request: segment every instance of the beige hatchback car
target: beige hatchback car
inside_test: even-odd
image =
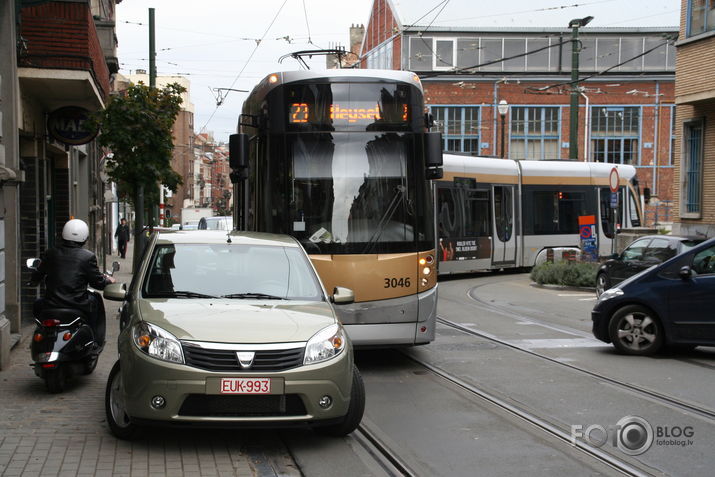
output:
[[[118,360],[111,371],[106,388],[106,415],[112,434],[125,440],[136,437],[143,426],[162,425],[213,426],[286,426],[306,423],[325,434],[343,436],[357,428],[363,415],[365,395],[362,379],[353,361],[352,346],[330,303],[352,303],[353,291],[339,287],[328,297],[307,255],[296,240],[288,236],[243,232],[207,231],[175,232],[153,234],[131,285],[116,283],[105,287],[104,298],[122,302]]]

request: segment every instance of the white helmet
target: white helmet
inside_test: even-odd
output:
[[[66,240],[75,242],[82,243],[86,242],[89,236],[89,229],[86,223],[79,219],[71,219],[64,225],[62,233],[62,238]]]

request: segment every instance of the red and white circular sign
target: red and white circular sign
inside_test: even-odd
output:
[[[616,167],[613,167],[610,173],[609,179],[609,183],[611,192],[618,192],[619,182],[620,182],[619,177],[618,171]]]

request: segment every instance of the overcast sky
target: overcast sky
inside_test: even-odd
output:
[[[372,0],[205,0],[198,2],[179,0],[123,0],[117,7],[118,56],[122,73],[129,74],[138,69],[148,69],[148,8],[155,8],[157,63],[158,75],[180,74],[191,81],[191,97],[195,107],[195,129],[213,132],[216,139],[225,141],[236,128],[237,118],[247,93],[229,92],[222,105],[217,109],[214,88],[228,88],[249,90],[264,77],[274,71],[299,69],[297,62],[289,58],[278,64],[279,57],[294,51],[329,47],[340,44],[348,48],[348,31],[351,24],[367,24]],[[445,6],[443,0],[393,0],[405,14],[404,23],[411,23],[433,9],[419,24],[443,26],[566,27],[570,19],[593,15],[592,27],[677,26],[679,21],[680,0],[503,0],[499,2],[483,0],[449,0]],[[325,60],[316,58],[311,61],[312,69],[324,69]],[[257,48],[257,40],[263,38]]]

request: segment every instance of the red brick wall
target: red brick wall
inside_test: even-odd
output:
[[[27,50],[18,57],[19,66],[43,68],[82,70],[91,71],[101,93],[105,99],[109,91],[109,74],[88,3],[51,2],[38,6],[21,8],[21,33],[27,44]]]
[[[672,200],[672,190],[673,168],[669,166],[671,135],[670,107],[674,100],[674,82],[659,82],[659,92],[658,135],[656,144],[655,132],[656,124],[655,104],[656,100],[656,83],[652,81],[619,81],[617,86],[608,82],[585,83],[591,106],[609,105],[628,106],[641,106],[641,141],[639,145],[640,166],[636,164],[641,187],[653,187],[654,166],[664,166],[657,169],[656,191],[661,200]],[[488,142],[490,148],[481,150],[482,156],[500,152],[501,119],[495,109],[495,81],[468,82],[455,77],[454,81],[433,81],[422,79],[425,90],[425,102],[430,105],[470,105],[481,106],[481,143]],[[560,90],[552,90],[552,94],[536,93],[528,89],[547,85],[547,83],[528,83],[509,80],[505,83],[496,83],[496,102],[502,99],[515,106],[561,106],[561,143],[568,142],[570,135],[569,116],[570,96],[567,86]],[[581,97],[579,112],[579,127],[578,142],[579,158],[583,161],[584,155],[585,100]],[[560,148],[560,158],[568,160],[569,148]],[[508,155],[509,130],[507,128],[505,149]],[[645,148],[644,143],[651,143],[653,148]],[[639,93],[625,94],[635,89]],[[509,116],[505,120],[509,128]]]
[[[398,26],[396,22],[392,11],[387,0],[375,0],[373,4],[367,27],[365,33],[365,40],[361,55],[363,59],[361,63],[361,68],[366,68],[367,64],[364,58],[371,50],[396,34]],[[400,59],[400,47],[401,43],[398,37],[393,45],[393,66],[396,70],[401,68]]]

